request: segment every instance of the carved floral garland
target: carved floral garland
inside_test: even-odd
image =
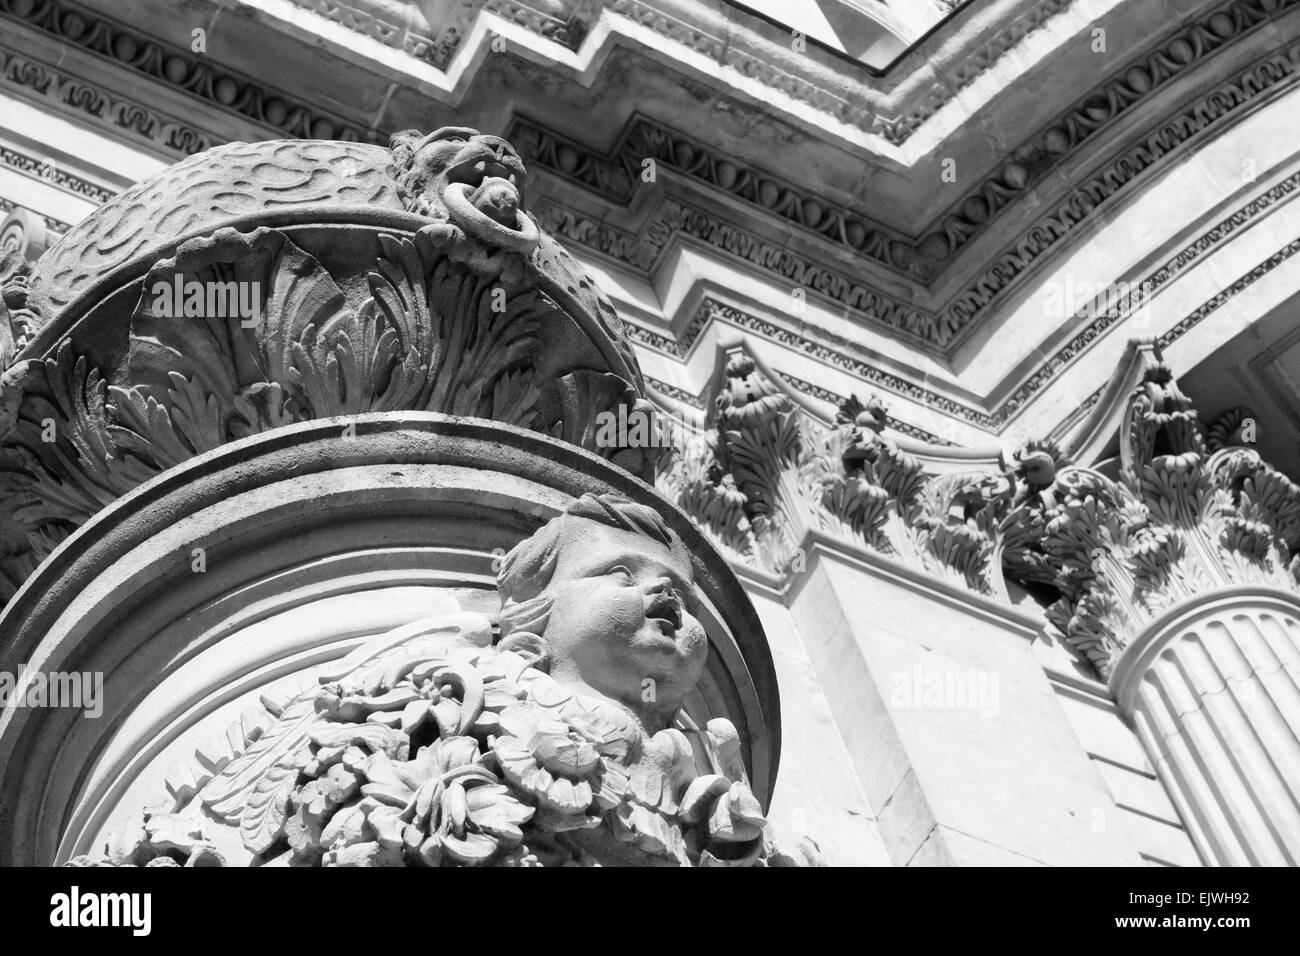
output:
[[[732,356],[709,429],[699,436],[686,436],[660,465],[659,483],[721,549],[750,564],[781,574],[790,569],[809,529],[823,530],[900,560],[979,594],[1006,595],[1001,569],[1002,521],[1024,483],[1013,474],[966,473],[940,476],[925,475],[922,464],[882,433],[889,421],[884,406],[872,398],[865,406],[852,396],[842,406],[836,427],[827,429],[812,421],[744,354]]]
[[[820,862],[814,850],[778,849],[743,775],[737,730],[726,719],[711,720],[706,734],[720,772],[697,775],[691,745],[682,731],[671,727],[648,738],[634,718],[614,705],[576,695],[547,676],[544,657],[490,646],[490,628],[471,636],[478,645],[448,647],[436,637],[403,643],[394,651],[364,658],[365,647],[320,676],[320,686],[280,707],[270,696],[262,698],[270,712],[242,724],[248,731],[247,749],[200,787],[185,807],[145,815],[135,831],[115,838],[107,854],[74,858],[69,865],[225,865],[225,858],[203,835],[215,821],[237,828],[244,847],[258,863],[317,866],[534,866],[627,864],[669,866],[794,866]]]

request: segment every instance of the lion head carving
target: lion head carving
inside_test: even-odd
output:
[[[465,127],[443,127],[426,134],[411,129],[394,134],[390,144],[393,156],[393,175],[404,206],[410,211],[437,219],[449,218],[445,197],[448,187],[455,183],[466,185],[470,195],[484,193],[483,212],[507,227],[514,227],[513,212],[523,208],[526,171],[516,151],[506,140]]]
[[[540,241],[536,224],[524,211],[525,166],[512,146],[506,140],[465,127],[442,127],[426,135],[414,130],[401,131],[391,138],[392,164],[391,173],[405,209],[437,221],[438,243],[452,247],[454,257],[476,265],[480,271],[517,273],[520,269],[502,265],[500,255],[528,257]]]

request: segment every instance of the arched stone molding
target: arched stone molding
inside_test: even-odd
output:
[[[771,658],[753,608],[725,562],[686,516],[625,472],[567,443],[499,424],[423,413],[386,413],[306,422],[237,441],[174,467],[100,512],[50,556],[4,611],[4,667],[105,673],[105,712],[95,721],[68,710],[8,708],[0,720],[0,762],[26,771],[4,777],[0,828],[7,863],[48,863],[83,851],[144,790],[164,783],[172,760],[186,745],[199,747],[239,714],[239,706],[281,679],[335,656],[412,611],[429,610],[454,593],[468,609],[491,610],[492,560],[584,493],[614,492],[655,507],[692,552],[710,649],[708,671],[687,707],[698,720],[727,714],[740,729],[754,790],[769,799],[780,747],[780,720]],[[354,598],[375,616],[331,609]],[[204,548],[206,571],[195,573],[193,548]]]
[[[996,324],[988,327],[964,362],[963,382],[977,393],[1014,394],[1033,381],[1041,383],[999,427],[1032,436],[1076,424],[1079,412],[1122,362],[1128,338],[1154,336],[1179,368],[1190,369],[1254,320],[1270,311],[1295,284],[1294,241],[1300,234],[1300,209],[1294,202],[1297,166],[1293,142],[1275,133],[1300,104],[1300,90],[1293,89],[1271,99],[1126,199],[1033,277],[1033,282],[1008,302]],[[1115,235],[1144,236],[1142,243],[1109,241]],[[1189,208],[1185,199],[1190,194],[1209,198]]]

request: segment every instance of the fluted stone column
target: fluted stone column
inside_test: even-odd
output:
[[[1109,682],[1121,707],[1128,714],[1206,862],[1221,865],[1295,865],[1300,859],[1300,595],[1264,587],[1240,587],[1209,592],[1174,608],[1152,622],[1120,655]]]
[[[1119,432],[1119,469],[1113,478],[1099,466],[1072,465],[1059,469],[1042,494],[1028,496],[1003,525],[1008,536],[1003,562],[1021,582],[1055,587],[1061,597],[1047,609],[1050,629],[1089,661],[1110,687],[1155,767],[1203,860],[1208,865],[1294,865],[1300,862],[1300,552],[1300,485],[1262,458],[1252,446],[1254,418],[1247,408],[1234,409],[1205,424],[1157,355],[1127,399]]]

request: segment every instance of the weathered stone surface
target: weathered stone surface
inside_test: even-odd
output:
[[[0,597],[7,598],[47,553],[95,512],[157,473],[224,443],[292,423],[328,416],[411,409],[487,418],[554,434],[607,455],[648,478],[652,460],[645,449],[598,448],[592,421],[603,411],[636,405],[645,391],[636,361],[613,308],[571,259],[539,230],[524,208],[524,168],[505,140],[450,127],[425,136],[410,132],[395,136],[392,151],[356,144],[306,141],[236,144],[193,157],[105,204],[39,260],[29,275],[5,285],[21,341],[0,340],[0,357],[10,364],[0,386]]]
[[[317,671],[318,686],[290,701],[243,753],[170,813],[146,815],[146,836],[134,856],[192,848],[154,833],[203,833],[220,846],[232,846],[221,825],[237,829],[244,858],[270,859],[287,840],[295,863],[333,866],[420,865],[543,865],[760,863],[777,852],[740,764],[730,766],[734,779],[708,770],[726,766],[725,743],[736,738],[735,725],[716,717],[703,733],[679,712],[703,669],[708,638],[690,610],[699,607],[691,556],[654,510],[620,497],[585,495],[505,557],[498,577],[503,599],[500,639],[486,616],[462,613],[430,618],[373,637],[344,659]],[[691,734],[704,760],[701,768],[686,734]]]
[[[14,859],[47,860],[98,851],[100,829],[113,817],[170,799],[177,805],[201,804],[223,780],[270,747],[299,700],[313,705],[320,682],[306,665],[334,641],[355,648],[359,635],[383,633],[454,610],[478,650],[496,638],[498,618],[515,621],[502,643],[521,659],[550,664],[558,698],[541,694],[539,707],[572,694],[631,701],[653,735],[671,730],[637,785],[646,803],[670,813],[691,780],[673,771],[671,787],[654,789],[655,773],[696,765],[678,745],[682,738],[713,741],[720,770],[705,763],[693,774],[743,767],[761,800],[769,800],[780,733],[774,674],[757,617],[724,562],[687,518],[626,472],[572,445],[509,426],[421,413],[375,413],[285,426],[189,459],[98,515],[17,595],[0,620],[8,638],[0,665],[36,657],[71,668],[91,653],[105,672],[105,720],[83,721],[75,711],[20,709],[0,719],[0,761],[20,747],[58,751],[39,771],[48,783],[33,789],[31,773],[1,795]],[[616,593],[639,594],[642,619],[621,655],[589,661],[592,643],[608,648],[608,634],[581,613],[559,614],[584,588],[571,584],[542,628],[532,596],[550,566],[543,555],[516,558],[505,612],[488,586],[507,551],[589,491],[622,495],[664,522],[676,543],[661,556],[680,595],[694,582],[690,600],[711,649],[700,668],[700,633],[682,614],[684,671],[660,657],[679,608],[657,576],[645,588],[610,585]],[[321,718],[345,735],[322,734],[300,770],[333,783],[336,765],[361,779],[359,793],[314,787],[292,803],[287,774],[268,777],[256,802],[233,791],[215,805],[228,814],[259,808],[231,845],[214,832],[203,834],[230,863],[248,859],[241,832],[256,846],[274,849],[279,828],[314,854],[315,826],[328,816],[330,799],[367,799],[374,751],[397,764],[419,757],[420,734],[487,740],[489,707],[509,708],[520,674],[502,673],[471,723],[463,704],[474,682],[467,672],[437,683],[440,699],[421,717],[401,677],[390,691],[338,694]],[[567,563],[612,546],[638,576],[655,542],[593,522],[564,519],[553,580],[568,581],[582,570]],[[200,723],[182,722],[158,737],[152,709],[206,700],[230,684],[243,689]],[[241,740],[218,775],[197,757],[233,725]],[[556,768],[587,766],[590,759],[564,745],[538,751]],[[289,689],[241,682],[252,672],[286,673],[310,679]],[[121,801],[101,804],[95,794],[123,779],[135,781]],[[682,707],[699,731],[666,727],[672,708]],[[90,780],[79,782],[89,754],[99,754]],[[202,574],[193,566],[195,548],[207,556]],[[736,727],[734,740],[714,719],[721,716]],[[349,420],[357,425],[354,439],[341,436]]]

